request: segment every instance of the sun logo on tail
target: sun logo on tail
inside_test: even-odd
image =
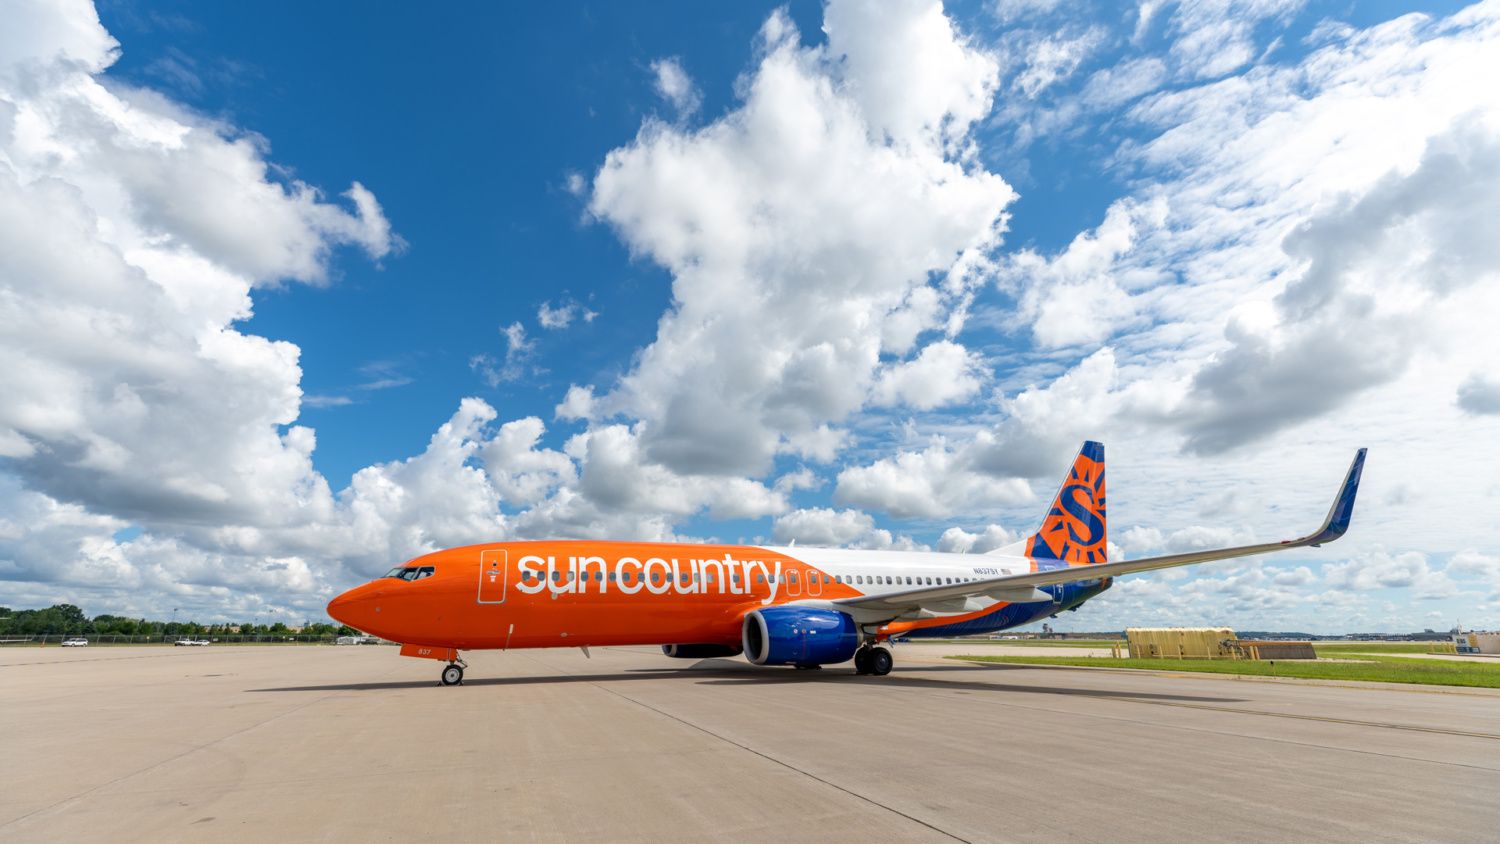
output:
[[[1085,444],[1045,518],[1042,527],[1028,542],[1026,552],[1031,558],[1060,560],[1072,565],[1102,563],[1107,561],[1105,474],[1102,445],[1090,442]]]

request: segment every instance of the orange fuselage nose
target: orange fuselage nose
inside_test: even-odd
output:
[[[334,598],[326,608],[329,616],[344,624],[366,633],[388,638],[381,629],[390,626],[382,623],[381,602],[384,590],[379,581],[372,581],[349,590]]]

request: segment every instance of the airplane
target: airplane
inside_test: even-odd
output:
[[[661,645],[665,656],[686,659],[744,656],[754,665],[813,669],[852,661],[856,674],[883,676],[893,669],[889,639],[964,636],[1014,628],[1073,609],[1109,588],[1116,576],[1323,544],[1341,538],[1349,526],[1367,449],[1359,448],[1325,520],[1316,531],[1297,539],[1115,562],[1107,560],[1104,447],[1090,440],[1084,444],[1036,533],[1012,545],[982,554],[759,546],[591,541],[514,541],[467,546],[422,555],[332,599],[328,615],[366,633],[402,644],[401,655],[442,661],[441,685],[461,684],[466,666],[461,650],[573,647]]]

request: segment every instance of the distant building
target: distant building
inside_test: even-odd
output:
[[[1456,651],[1461,654],[1491,654],[1500,655],[1500,632],[1492,631],[1473,631],[1463,632],[1455,631],[1452,636]]]

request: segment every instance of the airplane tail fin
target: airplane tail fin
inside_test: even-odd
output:
[[[1105,471],[1104,447],[1102,443],[1087,440],[1083,445],[1049,509],[1039,530],[1023,543],[1025,555],[1039,561],[1056,560],[1067,565],[1085,565],[1105,563],[1107,559]]]

